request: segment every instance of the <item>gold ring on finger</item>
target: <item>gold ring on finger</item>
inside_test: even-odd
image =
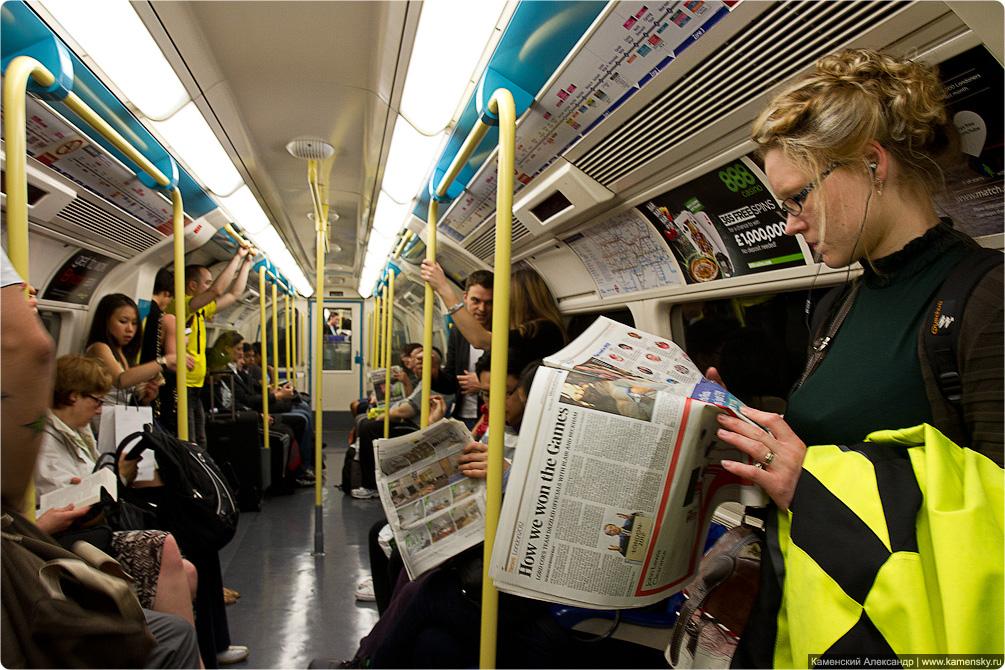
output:
[[[764,457],[763,465],[766,466],[770,465],[773,461],[775,457],[775,453],[769,450],[768,454]]]
[[[758,469],[763,470],[764,470],[764,464],[758,462],[753,465]]]

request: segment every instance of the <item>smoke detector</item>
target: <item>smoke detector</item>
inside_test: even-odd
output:
[[[294,139],[286,145],[287,151],[294,157],[305,160],[323,160],[331,157],[334,153],[334,147],[330,144],[321,140],[311,139]]]

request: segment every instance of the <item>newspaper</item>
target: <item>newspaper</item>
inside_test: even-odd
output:
[[[375,440],[377,486],[382,504],[409,577],[413,579],[451,557],[485,540],[485,479],[472,478],[460,472],[457,460],[466,445],[472,441],[470,432],[461,421],[443,419],[425,428],[399,437]]]
[[[716,415],[726,411],[738,417],[743,403],[706,378],[675,343],[601,317],[582,336],[553,356],[537,372],[524,415],[514,464],[505,494],[489,572],[499,590],[523,596],[583,607],[628,608],[655,603],[683,587],[697,568],[711,516],[719,504],[730,500],[761,507],[768,501],[759,487],[726,472],[720,460],[751,462],[747,456],[718,440]]]
[[[387,372],[385,368],[371,370],[370,378],[377,405],[384,405],[385,389],[387,378]],[[392,381],[391,386],[390,402],[393,404],[404,399],[404,386],[402,382]],[[400,366],[391,366],[391,380],[400,372]]]

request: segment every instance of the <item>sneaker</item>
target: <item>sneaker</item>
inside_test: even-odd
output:
[[[367,499],[379,497],[379,493],[376,489],[372,489],[363,487],[352,489],[350,494],[353,498],[362,499]]]
[[[315,486],[315,478],[298,478],[294,480],[297,487],[302,488],[310,488]]]
[[[220,665],[236,663],[241,661],[247,658],[249,654],[249,650],[246,646],[236,645],[231,645],[225,650],[217,653],[217,661]]]
[[[356,600],[367,602],[375,602],[375,595],[372,576],[371,577],[358,584],[355,590],[355,596]]]

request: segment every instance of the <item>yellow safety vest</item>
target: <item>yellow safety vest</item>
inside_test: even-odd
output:
[[[954,444],[933,427],[926,424],[907,429],[873,432],[865,442],[852,447],[814,446],[807,451],[802,474],[788,512],[778,512],[778,549],[785,563],[774,653],[774,667],[808,667],[819,656],[866,654],[875,657],[915,654],[1002,654],[1005,648],[1005,579],[1003,575],[1003,484],[1005,472],[987,457]]]

